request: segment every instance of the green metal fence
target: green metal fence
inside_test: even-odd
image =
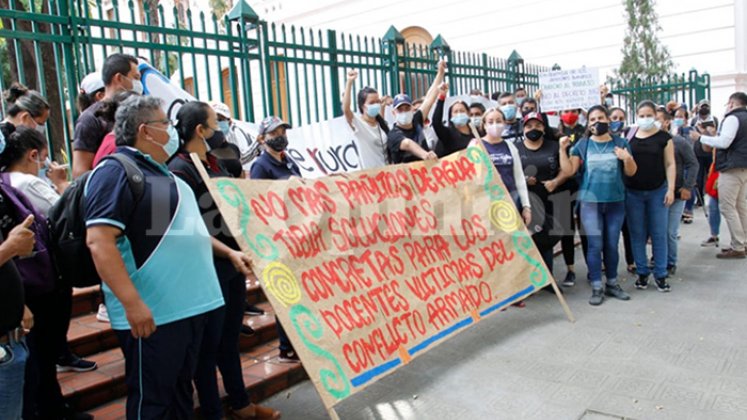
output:
[[[694,69],[686,73],[674,74],[659,78],[649,78],[645,80],[615,81],[612,85],[611,92],[615,98],[616,105],[626,110],[629,116],[634,115],[637,104],[643,100],[651,100],[658,104],[665,104],[670,101],[687,104],[690,109],[702,99],[707,99],[711,98],[710,75],[706,73],[701,75]]]
[[[223,18],[176,8],[165,9],[155,0],[136,1],[0,0],[8,2],[8,7],[0,10],[0,66],[3,70],[0,89],[5,90],[12,80],[17,80],[46,94],[53,106],[49,127],[51,153],[69,149],[73,126],[78,114],[75,105],[78,82],[89,72],[101,69],[104,58],[112,52],[127,52],[143,58],[200,100],[218,100],[228,104],[236,118],[253,121],[270,114],[281,115],[294,125],[304,125],[342,115],[341,100],[347,69],[355,68],[360,72],[354,90],[370,85],[388,96],[405,91],[415,97],[424,95],[436,74],[437,60],[443,58],[449,62],[448,79],[452,94],[466,94],[477,88],[484,93],[512,91],[521,86],[531,92],[538,87],[538,74],[550,68],[526,63],[516,51],[507,58],[492,57],[484,54],[453,51],[443,37],[437,36],[431,45],[409,44],[393,26],[380,38],[263,22],[245,1],[240,1]],[[663,94],[674,89],[688,97],[699,98],[710,93],[708,75],[674,80],[671,84],[653,85],[615,86],[613,92],[621,98],[629,99],[638,94]]]

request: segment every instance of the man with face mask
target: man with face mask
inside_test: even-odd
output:
[[[221,307],[224,303],[213,260],[212,241],[201,215],[195,195],[188,184],[170,172],[165,164],[179,148],[179,138],[176,129],[163,110],[161,100],[155,97],[135,95],[124,101],[117,110],[114,129],[119,154],[129,159],[142,173],[144,190],[139,199],[135,199],[125,169],[120,162],[105,159],[87,178],[84,216],[87,228],[87,243],[103,285],[110,321],[125,358],[125,379],[128,389],[126,408],[128,418],[192,418],[194,413],[192,383],[208,312]]]
[[[707,135],[710,129],[717,132],[719,127],[719,122],[717,118],[712,115],[710,103],[706,98],[698,102],[697,111],[690,122],[690,126],[694,128],[700,135]],[[699,206],[704,204],[699,202],[705,187],[708,170],[713,162],[712,153],[705,151],[701,144],[700,140],[696,140],[693,146],[694,151],[699,164],[697,179],[697,187],[701,194],[696,196]]]
[[[287,179],[293,176],[300,177],[300,170],[296,163],[285,153],[288,145],[288,141],[286,130],[292,128],[289,124],[277,117],[272,116],[266,118],[260,123],[258,139],[258,142],[263,145],[263,151],[253,164],[250,171],[250,179]]]
[[[90,106],[81,114],[76,122],[73,139],[73,178],[76,178],[85,172],[93,168],[93,162],[95,155],[105,136],[112,131],[113,123],[103,118],[97,117],[96,114],[106,100],[110,100],[121,91],[133,91],[139,95],[143,94],[143,86],[140,80],[141,75],[138,69],[138,60],[133,56],[125,54],[117,53],[107,57],[102,68],[101,77],[104,84],[104,98]]]
[[[514,95],[516,102],[517,107],[521,110],[523,109],[522,107],[524,103],[528,98],[525,88],[521,87],[520,87],[515,90]],[[522,116],[527,114],[522,114]]]
[[[436,154],[428,149],[429,148],[424,131],[424,114],[422,109],[413,112],[412,99],[406,94],[400,94],[394,97],[393,107],[395,115],[395,124],[388,134],[387,143],[391,164],[406,163],[413,162],[419,160],[426,160],[437,159]]]
[[[747,108],[747,95],[743,92],[736,92],[730,96],[723,125],[718,136],[712,127],[707,129],[710,135],[704,135],[699,132],[692,131],[690,135],[692,140],[699,140],[702,144],[716,149],[716,162],[715,169],[720,173],[718,181],[718,191],[720,212],[727,223],[731,236],[731,246],[716,256],[721,259],[742,259],[746,258],[747,234],[747,193]]]
[[[504,114],[506,127],[502,136],[504,140],[516,143],[522,141],[523,135],[520,121],[518,117],[518,109],[516,100],[513,94],[509,92],[506,92],[500,95],[499,99],[500,111]]]

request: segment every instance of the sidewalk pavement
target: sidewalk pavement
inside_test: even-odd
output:
[[[723,261],[715,259],[717,248],[700,248],[700,242],[708,236],[707,220],[697,211],[694,225],[681,225],[680,262],[676,276],[670,280],[672,293],[659,293],[651,284],[647,290],[635,290],[633,276],[626,273],[621,247],[621,286],[633,296],[629,302],[608,299],[599,307],[589,306],[590,288],[583,280],[564,292],[577,319],[575,325],[568,322],[555,296],[542,291],[529,299],[525,309],[512,308],[484,319],[476,325],[414,360],[406,366],[339,404],[336,409],[340,419],[601,419],[747,419],[747,260]],[[283,419],[326,420],[328,416],[311,382],[306,381],[264,402],[283,411]],[[576,252],[578,279],[585,279],[586,275],[581,255]],[[566,274],[562,259],[556,259],[556,275],[560,280]],[[722,224],[722,243],[728,245],[728,230]]]

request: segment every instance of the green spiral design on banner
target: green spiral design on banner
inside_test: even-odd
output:
[[[519,254],[534,268],[530,275],[530,281],[536,288],[540,288],[546,285],[549,279],[549,274],[543,264],[530,256],[528,253],[532,246],[533,242],[530,236],[524,231],[517,230],[512,235],[513,242]]]
[[[484,183],[484,187],[491,201],[499,200],[503,199],[505,193],[503,188],[498,184],[494,184],[493,181],[494,174],[496,170],[491,160],[484,150],[479,147],[472,146],[467,149],[466,155],[468,159],[475,164],[482,164],[486,169],[486,175]]]
[[[255,239],[250,238],[248,227],[251,216],[251,212],[250,207],[243,194],[235,183],[228,180],[219,180],[216,184],[218,190],[225,201],[231,206],[239,210],[239,223],[240,233],[251,249],[257,254],[264,259],[271,260],[277,260],[279,253],[277,247],[267,235],[257,234]]]
[[[335,367],[335,371],[325,368],[320,369],[320,375],[323,386],[332,396],[340,400],[346,397],[350,394],[350,382],[343,370],[341,365],[334,356],[322,348],[316,345],[305,333],[306,331],[316,342],[322,338],[324,331],[322,324],[307,307],[297,304],[290,308],[289,315],[296,331],[306,347],[316,355],[327,359],[333,363]],[[306,317],[302,326],[299,318]]]

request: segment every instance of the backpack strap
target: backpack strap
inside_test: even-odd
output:
[[[634,127],[630,127],[626,135],[625,139],[626,139],[628,143],[634,138],[637,132],[638,128],[637,126],[632,126]]]
[[[103,158],[102,160],[112,159],[117,161],[122,165],[125,170],[129,185],[135,199],[135,201],[139,201],[143,197],[145,188],[144,179],[144,175],[142,171],[131,158],[121,153],[114,153]]]

